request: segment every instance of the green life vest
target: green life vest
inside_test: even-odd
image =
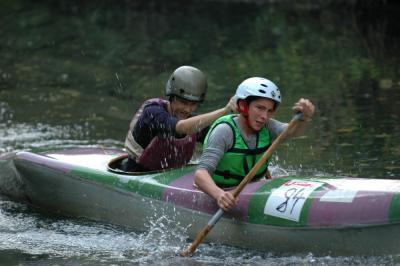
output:
[[[261,131],[257,133],[257,144],[254,149],[250,149],[247,145],[233,119],[236,115],[228,115],[217,119],[211,127],[205,139],[204,145],[207,146],[209,134],[218,125],[224,123],[228,124],[231,128],[233,132],[233,146],[227,151],[219,162],[215,171],[212,177],[216,184],[221,187],[237,186],[240,182],[247,174],[261,157],[271,144],[270,135],[267,129],[264,126]],[[262,178],[266,173],[268,169],[268,165],[270,158],[267,162],[260,167],[253,179],[254,180]]]

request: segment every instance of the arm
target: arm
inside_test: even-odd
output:
[[[295,127],[290,131],[288,133],[288,138],[298,137],[299,136],[303,135],[307,127],[307,123],[311,118],[314,114],[315,108],[311,101],[302,98],[293,106],[292,110],[296,113],[301,112],[303,115],[302,119],[299,122],[296,127]]]
[[[198,132],[202,129],[212,124],[215,120],[224,115],[226,115],[232,112],[236,112],[236,102],[235,97],[231,97],[230,101],[229,101],[225,107],[211,112],[195,116],[185,119],[179,120],[177,124],[175,129],[178,134],[192,134]]]
[[[233,144],[233,133],[230,127],[226,124],[220,124],[213,129],[208,138],[208,145],[204,149],[197,169],[195,173],[195,184],[203,191],[216,200],[219,207],[225,210],[227,210],[235,206],[237,201],[230,192],[225,191],[217,186],[213,180],[210,173],[213,173],[224,154]]]
[[[206,169],[198,169],[195,173],[195,183],[201,190],[209,195],[216,200],[219,207],[226,211],[234,207],[237,203],[237,199],[235,199],[231,193],[223,190],[217,186]]]

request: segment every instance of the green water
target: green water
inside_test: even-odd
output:
[[[283,102],[275,117],[286,122],[291,118],[291,105],[301,97],[310,98],[316,106],[316,113],[305,136],[281,146],[274,158],[274,164],[289,172],[318,175],[335,174],[365,177],[400,178],[400,111],[399,22],[397,18],[400,8],[395,1],[339,1],[303,1],[270,3],[266,1],[148,1],[56,1],[0,0],[0,153],[21,150],[40,150],[81,146],[93,146],[122,147],[129,122],[133,113],[146,98],[163,96],[165,83],[171,72],[180,65],[193,65],[203,70],[208,76],[209,88],[205,103],[201,105],[199,111],[204,112],[224,105],[242,80],[251,76],[262,76],[271,79],[280,87],[283,94]],[[273,259],[263,255],[257,263],[291,264],[291,259]],[[330,263],[329,259],[317,261],[313,256],[296,258],[306,263]],[[14,252],[2,246],[4,258],[14,258]],[[221,250],[214,257],[211,252],[211,263],[220,264]],[[58,258],[71,258],[61,252],[53,263],[61,264]],[[16,244],[12,249],[22,249],[21,254],[30,253]],[[244,257],[242,263],[252,263]],[[333,261],[340,264],[344,261]]]
[[[399,106],[400,100],[398,38],[394,31],[400,27],[393,14],[392,6],[380,5],[373,16],[367,4],[358,6],[340,4],[310,5],[311,1],[295,5],[206,2],[123,2],[111,4],[107,1],[56,1],[2,1],[1,9],[1,25],[0,99],[3,111],[2,121],[9,127],[21,124],[34,128],[44,124],[61,131],[56,138],[66,140],[83,140],[91,142],[108,139],[123,141],[131,115],[145,98],[163,96],[165,80],[177,66],[188,64],[196,66],[206,72],[209,80],[209,89],[206,101],[198,111],[207,111],[224,104],[240,82],[248,76],[263,76],[275,81],[282,90],[284,102],[277,114],[277,118],[286,121],[291,117],[291,105],[301,97],[307,97],[315,103],[317,110],[306,137],[280,152],[279,162],[283,167],[324,172],[371,177],[400,177],[400,141]]]

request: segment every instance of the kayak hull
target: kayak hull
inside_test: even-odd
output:
[[[165,217],[174,225],[178,225],[185,229],[189,238],[193,239],[206,224],[218,208],[210,197],[193,187],[193,167],[189,166],[178,170],[147,174],[129,175],[110,172],[107,168],[107,161],[121,155],[122,151],[102,150],[73,150],[65,153],[37,154],[26,152],[17,153],[13,161],[24,188],[19,198],[48,212],[77,217],[81,217],[130,227],[142,231],[148,229],[152,221]],[[369,198],[368,208],[374,208],[373,202],[379,201],[375,208],[394,209],[398,195],[396,188],[391,191],[357,191],[357,195],[348,191],[341,194],[342,198],[336,200],[336,205],[346,206],[342,209],[333,208],[328,212],[315,204],[332,204],[332,201],[325,202],[320,199],[332,192],[332,183],[320,185],[321,179],[292,177],[279,182],[283,183],[270,190],[270,185],[278,180],[253,182],[242,192],[238,208],[223,216],[207,237],[206,241],[266,251],[283,253],[302,252],[317,254],[349,255],[360,254],[376,255],[385,254],[400,254],[399,238],[400,226],[394,212],[380,216],[380,209],[369,215],[364,215],[369,211],[353,212],[356,217],[349,217],[348,210],[342,210]],[[284,200],[272,211],[267,210],[274,197],[279,198],[277,191],[284,189],[283,199],[289,200],[295,186],[315,186],[309,195],[303,194],[296,203],[304,200],[304,204],[300,210],[295,206],[286,206]],[[293,212],[299,211],[298,220],[291,214],[285,217],[273,213],[277,208],[281,211],[283,207],[291,207]],[[350,203],[343,195],[354,195]],[[352,183],[364,181],[360,179],[349,179]],[[257,206],[261,206],[262,210],[257,211]]]

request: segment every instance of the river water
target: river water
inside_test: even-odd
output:
[[[169,75],[178,66],[188,64],[201,68],[208,76],[209,88],[205,103],[199,107],[200,113],[223,106],[243,79],[252,76],[263,76],[275,81],[283,92],[283,102],[275,117],[284,121],[290,120],[292,104],[302,96],[311,99],[318,109],[306,135],[280,147],[273,159],[273,168],[296,174],[325,175],[339,175],[372,178],[400,179],[400,80],[398,32],[400,25],[396,17],[400,9],[394,2],[352,1],[353,4],[339,1],[298,1],[294,4],[263,1],[121,1],[55,1],[1,0],[0,8],[0,154],[23,150],[40,151],[78,147],[98,147],[121,148],[131,116],[145,98],[163,96],[164,85]],[[351,257],[317,256],[311,253],[297,254],[272,254],[213,244],[202,244],[192,258],[181,258],[175,254],[187,245],[184,229],[170,224],[166,218],[150,221],[147,232],[135,232],[130,229],[86,220],[55,216],[0,196],[0,265],[295,265],[362,265],[400,264],[399,255],[376,257]]]

